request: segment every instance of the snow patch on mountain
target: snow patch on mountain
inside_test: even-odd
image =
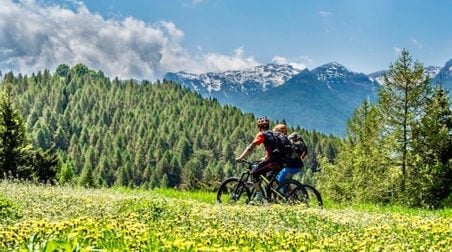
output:
[[[442,67],[433,66],[429,66],[424,69],[424,75],[429,76],[432,80],[432,78],[436,77],[436,75],[440,72],[441,68]]]
[[[215,73],[211,72],[202,74],[194,74],[183,72],[175,73],[179,78],[192,81],[199,81],[199,84],[206,89],[209,93],[213,91],[220,91],[224,85],[239,85],[235,88],[244,91],[256,89],[253,84],[258,84],[264,91],[271,87],[276,87],[281,85],[301,71],[301,69],[294,68],[293,66],[289,65],[268,64],[266,65],[257,66],[251,69],[238,71],[238,70]]]
[[[340,64],[336,62],[331,62],[333,63],[326,64],[314,69],[314,72],[316,72],[316,76],[317,80],[324,81],[328,83],[335,79],[343,77],[345,73],[350,72],[349,70]]]

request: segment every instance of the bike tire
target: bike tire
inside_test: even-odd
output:
[[[289,179],[288,179],[279,184],[272,196],[276,202],[280,203],[291,204],[306,204],[308,201],[308,194],[306,191],[305,187],[299,182],[295,180]]]
[[[305,188],[305,189],[308,195],[307,201],[308,199],[307,206],[315,208],[313,207],[323,208],[323,201],[320,192],[312,186],[304,184],[301,185]]]
[[[250,191],[246,184],[240,181],[240,179],[235,177],[230,177],[232,178],[228,178],[222,182],[217,192],[217,203],[228,204],[238,204],[242,203],[244,204],[248,203],[251,197]]]

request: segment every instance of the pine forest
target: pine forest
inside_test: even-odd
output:
[[[6,97],[10,97],[10,105],[23,122],[23,127],[27,129],[19,148],[26,149],[31,145],[35,152],[42,153],[43,159],[58,160],[58,165],[43,167],[48,170],[47,176],[34,176],[35,179],[51,182],[52,178],[60,183],[70,183],[88,187],[123,186],[152,188],[159,187],[166,187],[214,189],[223,178],[234,175],[244,168],[236,165],[234,159],[254,137],[257,132],[254,115],[243,113],[233,106],[221,106],[215,99],[203,99],[198,95],[174,83],[165,81],[153,83],[146,81],[108,79],[102,72],[89,69],[81,63],[72,67],[60,65],[53,74],[46,70],[37,72],[29,76],[15,75],[11,72],[4,75],[2,86]],[[316,170],[318,156],[326,156],[333,160],[337,152],[338,138],[304,130],[298,127],[290,130],[302,133],[310,149],[311,156],[306,159],[306,167],[310,170]],[[4,168],[2,172],[3,176],[22,177],[11,169]],[[263,156],[264,150],[257,151],[251,158],[257,160]]]

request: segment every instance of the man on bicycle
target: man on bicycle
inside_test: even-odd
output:
[[[265,117],[260,117],[257,121],[257,126],[259,130],[257,134],[251,144],[249,144],[242,154],[235,160],[239,162],[245,160],[253,151],[258,145],[264,144],[266,152],[265,156],[261,162],[251,170],[251,174],[254,179],[254,187],[256,191],[256,196],[255,200],[261,202],[263,197],[260,184],[260,175],[265,175],[269,172],[277,172],[281,169],[283,160],[277,151],[277,145],[275,136],[273,132],[269,128],[269,120]]]

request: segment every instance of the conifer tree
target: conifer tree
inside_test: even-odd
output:
[[[27,138],[25,125],[19,111],[14,107],[13,102],[12,86],[9,83],[4,85],[5,92],[1,94],[0,101],[0,161],[0,178],[4,178],[10,175],[21,178],[31,178],[32,173],[30,165],[30,158],[29,154],[32,148],[32,147]]]
[[[58,174],[58,182],[61,184],[69,183],[73,180],[74,176],[74,172],[72,163],[69,161],[67,161],[63,163]]]
[[[94,169],[92,165],[89,161],[85,161],[85,163],[83,167],[82,172],[79,179],[79,184],[80,186],[89,187],[94,187],[97,185],[96,180],[94,177],[93,171]]]
[[[388,201],[392,187],[391,170],[388,166],[387,156],[383,149],[380,134],[383,126],[377,108],[365,100],[362,105],[356,109],[347,124],[347,134],[342,144],[341,151],[337,157],[335,165],[330,165],[326,160],[322,160],[323,168],[320,179],[321,185],[324,189],[324,192],[337,201],[350,200],[362,202],[375,201]]]
[[[417,168],[413,165],[413,130],[422,118],[427,98],[429,94],[429,77],[424,75],[424,67],[418,62],[413,60],[408,51],[404,49],[395,63],[391,64],[389,69],[384,78],[384,85],[380,88],[379,97],[380,112],[385,122],[384,137],[395,139],[385,148],[393,149],[394,158],[393,162],[400,165],[401,178],[400,179],[400,190],[404,195],[408,179],[409,181],[410,177],[416,177],[418,173]]]
[[[416,166],[420,167],[419,176],[414,179],[412,188],[416,190],[417,205],[426,205],[436,207],[440,205],[442,201],[451,195],[452,190],[452,113],[448,97],[446,91],[439,85],[434,91],[432,98],[428,101],[425,115],[422,119],[421,123],[415,130],[416,140],[414,146],[414,150],[416,153]]]

